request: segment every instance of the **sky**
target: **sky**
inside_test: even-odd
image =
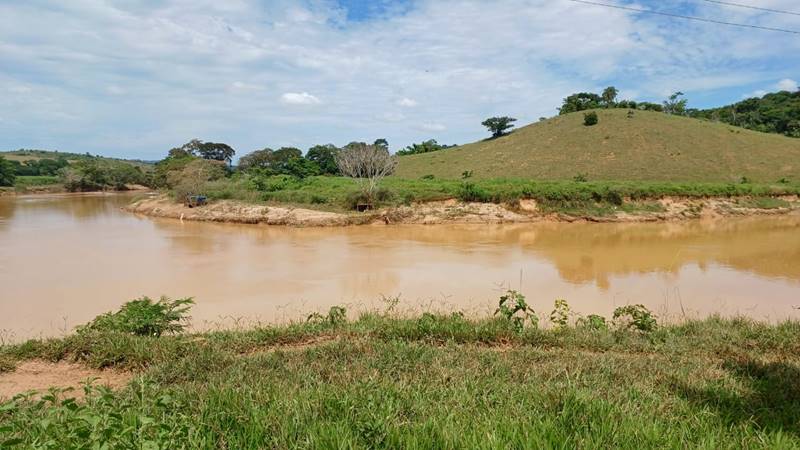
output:
[[[294,146],[303,149],[318,144],[387,139],[393,151],[432,137],[445,145],[472,142],[488,135],[480,123],[489,116],[508,114],[524,124],[557,114],[562,99],[571,93],[617,86],[623,99],[660,102],[676,89],[684,92],[692,108],[718,106],[780,89],[796,90],[800,75],[800,35],[695,22],[562,0],[160,0],[0,0],[0,149],[37,148],[153,160],[193,138],[230,144],[240,155],[266,147]],[[800,30],[800,15],[780,14],[722,5],[704,0],[594,0],[599,2],[762,26]],[[754,6],[800,12],[798,0],[736,0]]]

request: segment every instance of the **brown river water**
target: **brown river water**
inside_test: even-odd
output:
[[[713,315],[743,315],[770,322],[800,316],[800,216],[760,217],[649,224],[566,224],[361,226],[338,228],[296,228],[185,222],[136,216],[118,209],[133,197],[113,194],[0,197],[0,342],[30,337],[60,335],[127,300],[142,296],[195,297],[193,327],[199,329],[302,320],[313,311],[325,311],[332,305],[346,305],[351,312],[389,307],[382,299],[399,296],[398,312],[461,310],[471,316],[491,315],[503,288],[520,289],[543,317],[549,314],[555,298],[565,298],[576,312],[609,315],[619,305],[642,303],[669,321]]]

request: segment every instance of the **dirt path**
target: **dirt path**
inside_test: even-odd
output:
[[[429,224],[519,223],[547,221],[554,222],[638,222],[671,221],[715,217],[775,214],[785,214],[800,211],[800,202],[796,196],[782,196],[788,207],[761,209],[749,206],[745,198],[685,198],[667,197],[653,201],[660,203],[662,211],[629,213],[622,211],[602,216],[576,216],[542,211],[534,200],[521,200],[515,204],[505,204],[461,202],[454,199],[400,206],[363,213],[339,213],[300,208],[251,204],[229,200],[216,201],[201,207],[190,208],[175,202],[165,195],[158,195],[132,203],[123,209],[137,214],[183,220],[314,227],[358,225]]]
[[[66,388],[74,388],[69,394],[70,397],[82,398],[84,394],[82,383],[91,379],[96,379],[93,384],[107,386],[113,388],[120,388],[127,384],[132,377],[132,373],[112,370],[99,370],[91,369],[75,363],[62,362],[54,363],[37,360],[21,362],[13,372],[0,373],[0,400],[10,398],[17,394],[29,391],[44,392],[51,387]]]

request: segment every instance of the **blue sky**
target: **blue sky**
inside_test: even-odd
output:
[[[698,23],[557,0],[416,0],[412,1],[322,0],[124,0],[0,1],[0,149],[41,148],[147,159],[163,158],[168,149],[194,138],[229,143],[239,155],[265,147],[296,146],[304,149],[318,143],[346,144],[351,141],[387,138],[393,150],[432,137],[444,143],[466,143],[486,136],[480,122],[490,115],[512,115],[522,124],[555,114],[562,98],[576,91],[598,91],[611,84],[621,89],[621,97],[659,102],[676,89],[686,93],[691,107],[717,106],[778,89],[796,89],[800,74],[800,36]],[[701,0],[596,0],[601,2],[701,16],[726,21],[800,30],[800,17],[723,6]],[[796,0],[737,0],[764,8],[800,10]]]

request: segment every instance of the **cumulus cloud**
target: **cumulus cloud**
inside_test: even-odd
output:
[[[798,82],[794,80],[786,78],[788,79],[783,79],[778,82],[776,86],[778,90],[785,91],[794,92],[798,90]]]
[[[400,106],[409,108],[417,106],[418,102],[414,100],[406,97],[402,98],[397,101],[397,105]]]
[[[36,2],[0,2],[0,84],[4,108],[15,113],[0,125],[0,148],[37,147],[96,152],[153,159],[193,137],[230,143],[240,152],[290,142],[300,147],[329,142],[340,144],[383,137],[398,145],[428,138],[433,130],[448,142],[468,142],[484,137],[480,121],[495,114],[517,117],[520,125],[554,113],[565,95],[614,85],[639,100],[659,101],[674,90],[682,90],[693,100],[698,92],[710,92],[709,107],[736,100],[744,92],[758,88],[774,90],[777,78],[800,71],[800,42],[775,33],[683,21],[563,1],[541,0],[504,0],[488,4],[474,0],[415,0],[409,8],[350,23],[344,9],[329,1],[181,0],[112,2],[40,0]],[[735,22],[790,28],[792,18],[709,4],[696,4],[692,13]],[[644,7],[685,8],[685,2],[639,1]],[[769,0],[769,8],[792,9],[796,0]],[[783,79],[782,86],[796,88],[796,83]],[[108,102],[108,94],[120,95],[117,102]]]
[[[419,129],[426,131],[430,131],[439,132],[444,131],[447,129],[445,125],[438,123],[431,122],[427,122],[419,125]]]
[[[322,103],[317,97],[306,92],[296,93],[288,92],[281,95],[281,102],[288,105],[316,105]]]

